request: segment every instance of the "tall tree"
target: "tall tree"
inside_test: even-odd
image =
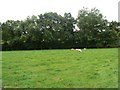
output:
[[[100,33],[101,33],[105,30],[106,30],[108,22],[107,21],[103,16],[98,9],[94,8],[90,10],[86,9],[88,8],[83,8],[83,9],[79,11],[77,20],[78,22],[78,26],[80,29],[79,33],[83,33],[81,35],[82,39],[82,43],[84,46],[95,47],[96,47],[97,43],[97,41],[98,43],[100,38],[98,37]]]

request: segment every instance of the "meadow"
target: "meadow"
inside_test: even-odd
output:
[[[70,49],[52,50],[35,50],[15,51],[3,51],[2,54],[2,82],[4,87],[7,88],[117,88],[118,86],[118,48],[111,48],[107,49],[103,48],[105,49],[88,49],[83,51],[82,53],[77,51],[71,51]]]

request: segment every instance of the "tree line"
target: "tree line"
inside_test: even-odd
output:
[[[36,16],[34,15],[30,17],[28,17],[24,20],[16,20],[18,21],[10,20],[5,21],[7,22],[0,23],[0,32],[2,36],[0,43],[2,46],[2,50],[24,50],[43,49],[59,49],[78,48],[85,48],[83,47],[90,48],[95,48],[114,47],[119,47],[120,45],[120,29],[116,28],[118,27],[118,23],[116,21],[108,22],[104,16],[102,15],[98,9],[94,8],[90,10],[86,9],[88,8],[84,8],[80,10],[79,9],[78,15],[76,19],[72,17],[71,13],[64,13],[64,16],[62,16],[56,13],[52,12],[50,12],[42,14]]]

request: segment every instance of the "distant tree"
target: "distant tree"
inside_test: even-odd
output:
[[[108,46],[112,47],[116,47],[120,46],[120,29],[118,27],[118,22],[114,21],[110,22],[109,23],[109,31],[111,32],[111,36],[109,38],[111,42],[109,43],[112,43]]]
[[[40,24],[43,24],[41,30],[43,34],[43,36],[42,34],[44,46],[46,46],[52,48],[52,47],[57,48],[65,48],[66,46],[68,47],[71,45],[69,44],[68,46],[64,44],[66,44],[69,43],[71,38],[72,38],[73,29],[74,27],[73,25],[75,20],[74,19],[70,13],[65,13],[63,18],[60,14],[59,16],[57,13],[48,12],[50,13],[46,13],[42,16],[38,16],[43,19],[39,20],[43,23]]]
[[[0,23],[0,50],[2,50],[2,26],[1,28],[2,23]]]
[[[43,43],[44,47],[51,48],[59,45],[55,45],[59,42],[58,40],[58,36],[59,38],[58,32],[61,31],[62,27],[61,29],[61,23],[60,25],[61,21],[62,16],[61,16],[56,13],[48,12],[50,13],[45,13],[44,15],[40,15],[39,18],[39,23],[41,27],[42,37],[42,45]]]
[[[14,31],[12,24],[15,23],[11,20],[9,20],[7,21],[1,25],[2,31],[2,40],[3,48],[11,49],[10,48],[12,39],[14,38],[14,34],[13,29]]]
[[[64,21],[63,26],[64,32],[62,34],[63,36],[61,37],[64,37],[65,45],[63,45],[69,47],[67,48],[74,47],[74,42],[75,44],[74,37],[74,32],[76,21],[72,16],[71,13],[64,13]]]
[[[99,38],[100,40],[99,34],[103,32],[105,31],[103,30],[106,30],[108,22],[103,16],[98,9],[94,8],[90,10],[86,9],[88,8],[84,8],[79,11],[77,20],[79,29],[80,29],[79,33],[81,33],[81,40],[82,42],[80,43],[84,45],[82,46],[91,47],[97,47],[97,43],[99,43]]]

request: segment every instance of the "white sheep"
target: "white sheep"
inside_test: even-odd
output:
[[[82,50],[80,49],[74,49],[77,51],[82,52]]]
[[[70,50],[75,50],[73,48]]]
[[[86,48],[83,49],[86,50]]]

